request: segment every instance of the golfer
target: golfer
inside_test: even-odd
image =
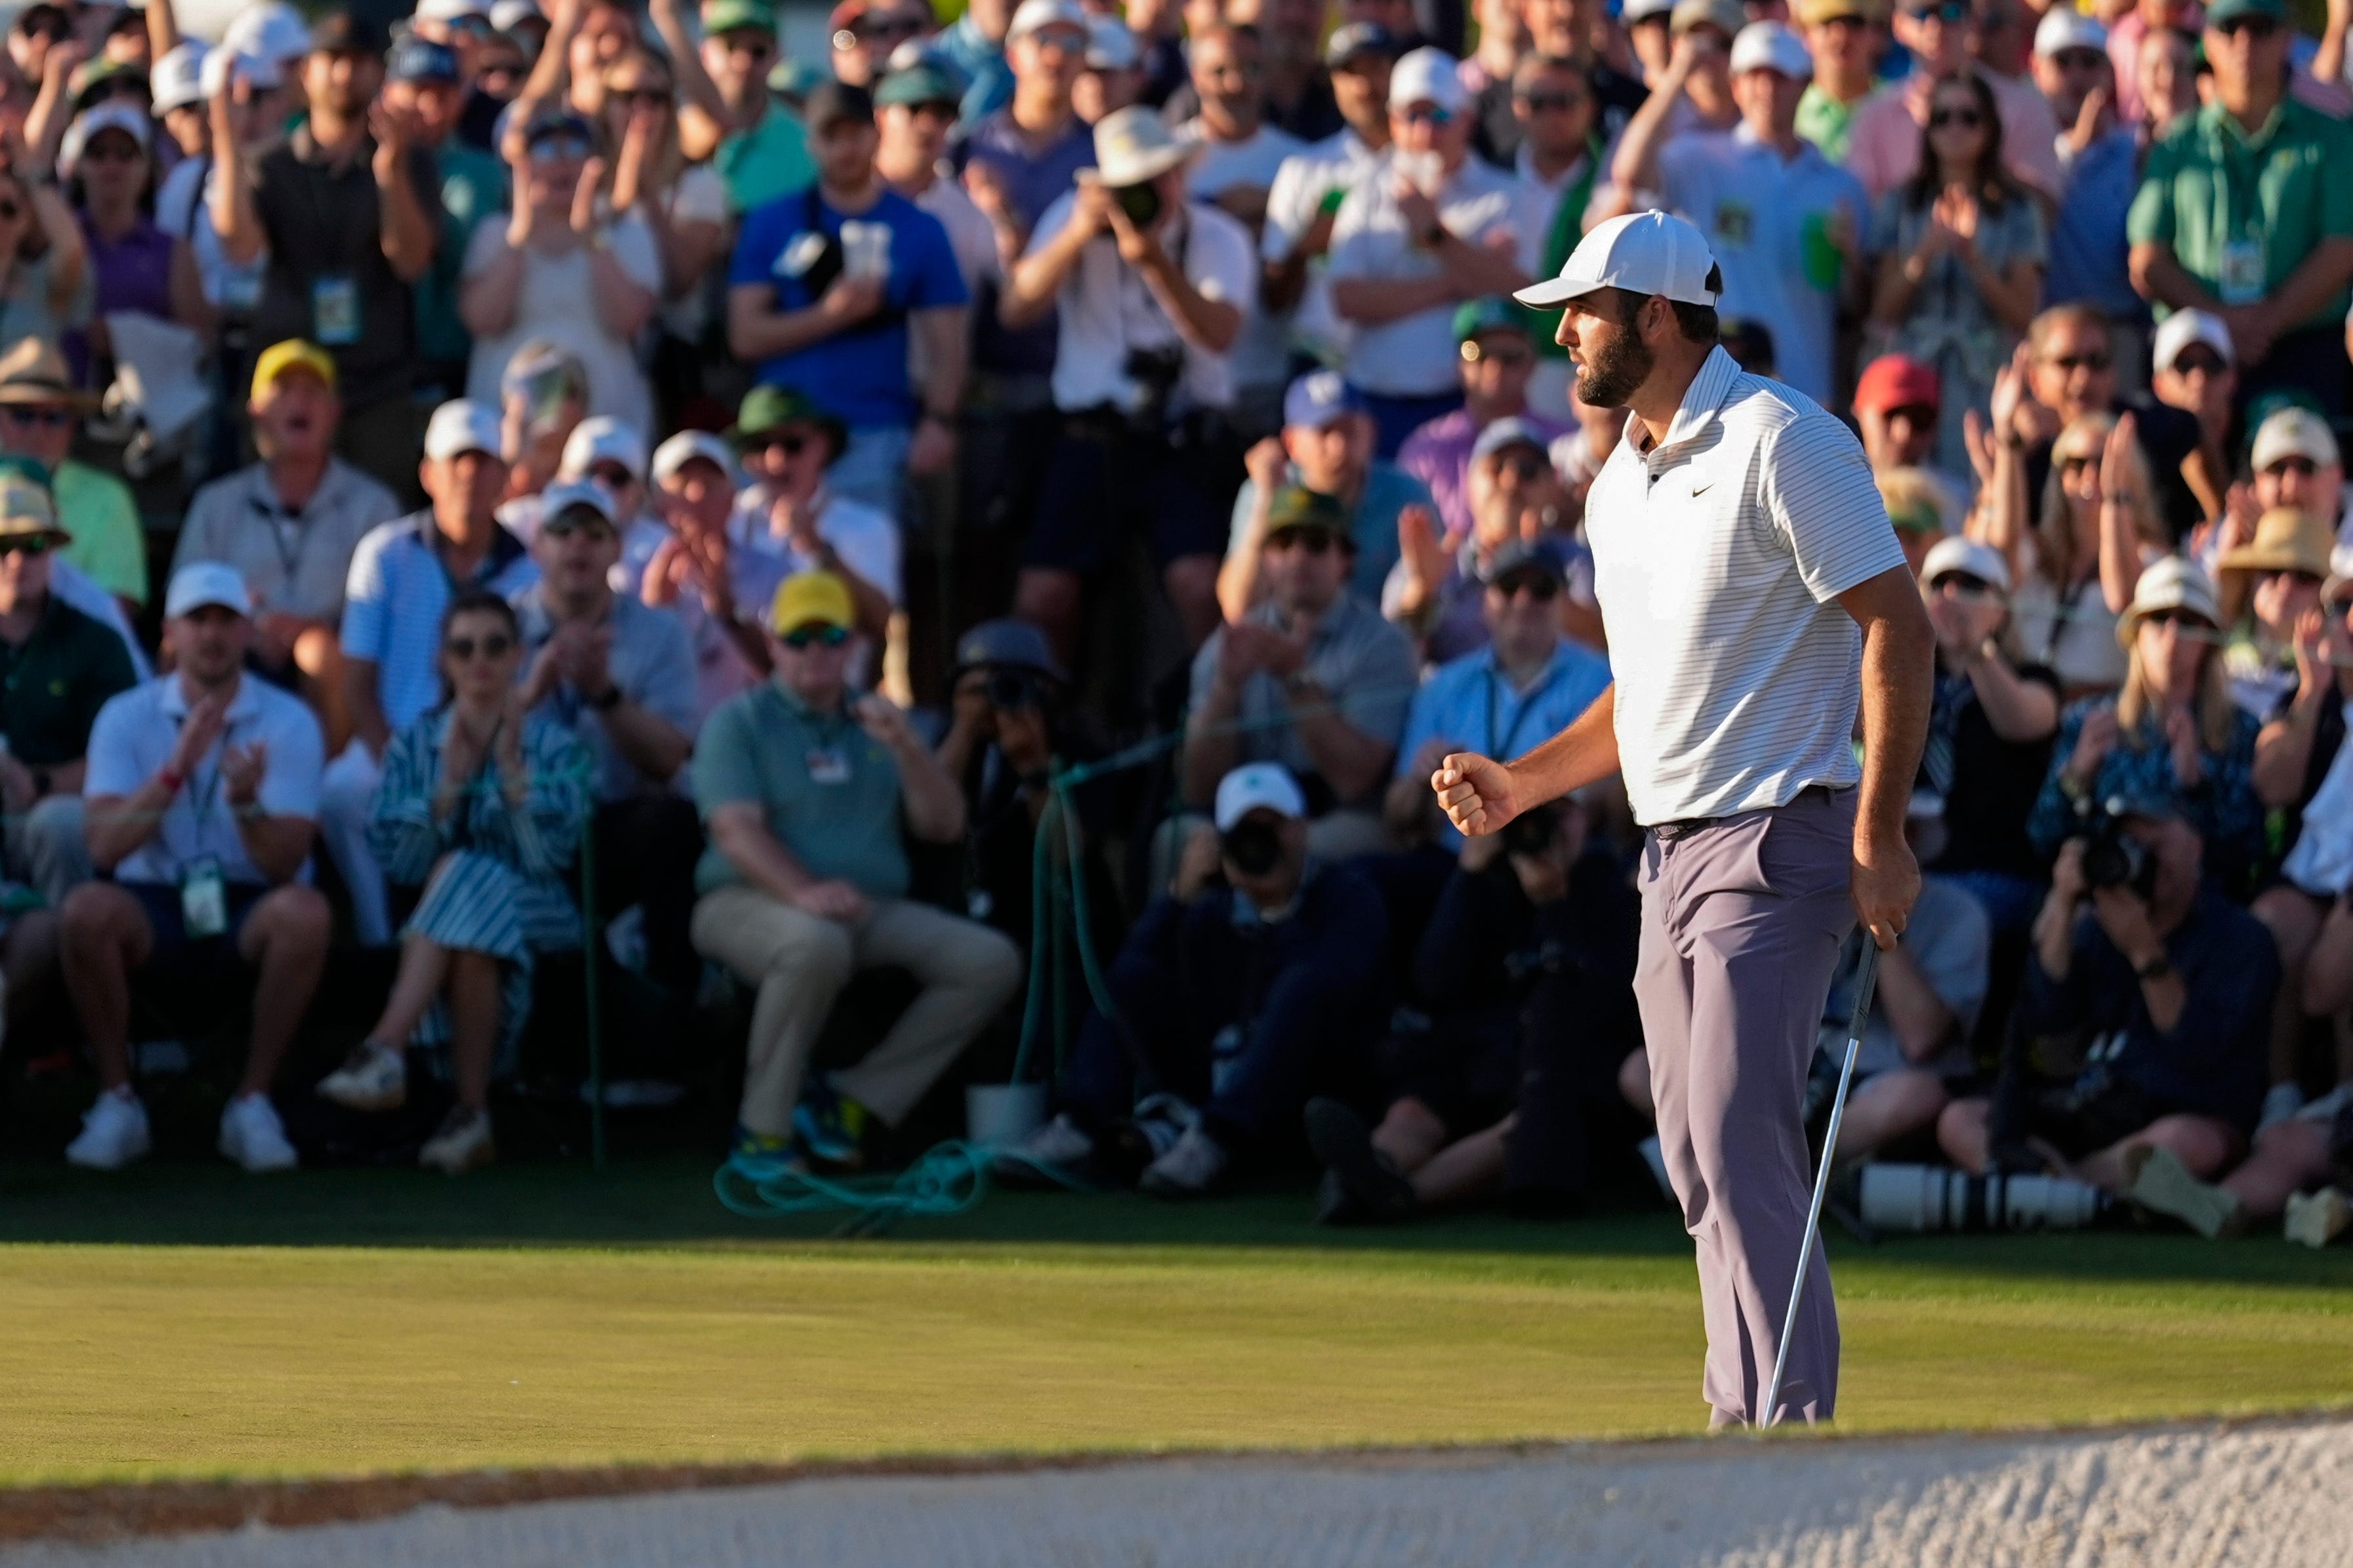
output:
[[[1586,523],[1615,681],[1577,721],[1516,762],[1450,753],[1431,779],[1444,809],[1465,835],[1493,834],[1522,811],[1618,772],[1646,836],[1639,878],[1643,918],[1635,984],[1664,1160],[1696,1247],[1708,1347],[1703,1383],[1712,1426],[1833,1414],[1839,1342],[1827,1265],[1816,1250],[1778,1414],[1760,1411],[1800,1249],[1811,1187],[1800,1100],[1839,947],[1858,916],[1883,948],[1894,946],[1920,886],[1902,826],[1930,710],[1933,634],[1859,444],[1839,422],[1799,393],[1742,371],[1717,344],[1720,273],[1696,227],[1652,210],[1603,223],[1579,243],[1559,276],[1515,296],[1534,308],[1566,307],[1556,339],[1577,363],[1577,395],[1589,405],[1630,410],[1623,438],[1591,487]],[[1860,705],[1863,762],[1851,745]]]

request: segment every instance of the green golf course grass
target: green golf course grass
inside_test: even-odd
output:
[[[1478,1442],[1690,1433],[1699,1428],[1700,1318],[1687,1240],[1663,1211],[1542,1223],[1475,1215],[1386,1233],[1318,1231],[1300,1193],[1270,1190],[1177,1208],[1134,1197],[999,1193],[967,1216],[911,1223],[883,1240],[828,1241],[828,1222],[740,1220],[712,1200],[706,1167],[666,1158],[592,1173],[573,1163],[501,1166],[454,1183],[412,1171],[326,1171],[261,1182],[214,1166],[156,1164],[104,1179],[33,1165],[0,1165],[1,1483],[312,1476],[519,1467]],[[1866,1248],[1831,1234],[1847,1352],[1839,1424],[1848,1431],[2033,1426],[2353,1406],[2353,1247],[2317,1255],[2267,1237],[2216,1246],[2177,1235],[2109,1230],[2074,1235],[1911,1238]]]

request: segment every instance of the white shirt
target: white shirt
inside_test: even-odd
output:
[[[1615,728],[1625,784],[1636,820],[1648,826],[1783,805],[1810,784],[1850,785],[1861,777],[1850,742],[1859,704],[1861,632],[1834,596],[1905,562],[1858,440],[1821,407],[1774,382],[1746,374],[1720,347],[1705,358],[1662,442],[1645,456],[1641,426],[1633,420],[1588,493],[1586,529],[1616,682]]]
[[[667,216],[670,224],[704,223],[724,226],[729,221],[723,181],[708,163],[695,163],[681,169],[670,198]],[[661,300],[658,318],[670,333],[687,342],[698,342],[708,317],[707,279],[692,279],[680,293]],[[724,252],[714,266],[724,267]]]
[[[2317,897],[2331,898],[2353,886],[2353,744],[2340,743],[2318,788],[2303,810],[2301,832],[2282,865],[2282,875],[2300,889]],[[2345,703],[2345,717],[2353,721],[2353,702]]]
[[[1261,257],[1274,265],[1288,259],[1314,220],[1324,201],[1333,191],[1346,192],[1379,165],[1383,155],[1370,147],[1353,129],[1345,129],[1283,160],[1269,193],[1265,225],[1261,238]],[[1333,362],[1344,360],[1353,331],[1330,308],[1327,256],[1311,261],[1303,291],[1292,315],[1292,341],[1309,354]]]
[[[1363,392],[1389,396],[1432,396],[1454,391],[1460,384],[1459,345],[1451,330],[1455,305],[1451,302],[1378,324],[1356,323],[1345,371],[1349,383]],[[1440,276],[1440,262],[1414,245],[1397,201],[1394,159],[1357,181],[1335,218],[1330,278],[1413,281]],[[1472,245],[1485,245],[1497,234],[1514,237],[1518,265],[1533,276],[1545,237],[1521,221],[1527,202],[1518,179],[1471,157],[1447,181],[1436,202],[1440,220],[1454,237]]]
[[[1229,354],[1211,353],[1182,339],[1143,279],[1120,259],[1114,239],[1107,234],[1092,238],[1058,291],[1059,331],[1052,387],[1056,406],[1068,412],[1124,403],[1134,385],[1124,368],[1131,350],[1182,345],[1184,367],[1178,388],[1192,406],[1226,408],[1233,403],[1234,380]],[[1248,316],[1256,304],[1258,263],[1248,231],[1228,214],[1187,202],[1183,232],[1164,231],[1163,242],[1175,252],[1185,275],[1205,298],[1236,305]],[[1035,254],[1068,226],[1076,195],[1067,192],[1047,208],[1032,235],[1029,254]]]
[[[581,247],[554,255],[526,247],[513,320],[503,333],[475,339],[469,369],[467,396],[491,408],[501,407],[501,379],[512,354],[529,340],[543,337],[576,356],[587,374],[590,416],[612,416],[642,433],[654,429],[651,393],[630,342],[610,336],[596,315],[590,290],[590,253]],[[626,276],[659,298],[661,266],[652,237],[642,220],[631,214],[602,228],[609,252]],[[462,268],[470,280],[506,253],[508,223],[501,213],[477,225]]]
[[[267,880],[246,852],[218,769],[224,748],[265,742],[268,754],[258,802],[269,816],[317,819],[323,761],[322,732],[308,707],[293,695],[248,676],[240,679],[223,732],[166,810],[154,836],[118,864],[113,874],[121,881],[175,885],[193,860],[216,858],[227,882],[254,885]],[[143,786],[170,758],[189,707],[178,675],[170,673],[116,695],[101,708],[90,733],[84,794],[89,797],[128,795]]]
[[[259,303],[269,260],[265,252],[241,267],[227,260],[219,237],[209,220],[206,205],[216,164],[209,153],[180,161],[165,178],[157,194],[155,210],[157,226],[189,244],[199,271],[203,292],[208,304],[239,314],[250,313]]]
[[[969,295],[977,300],[984,282],[996,283],[1003,268],[993,226],[955,178],[944,175],[935,178],[912,202],[941,223]],[[918,387],[927,383],[928,369],[923,359],[923,337],[920,332],[909,332],[909,382]]]
[[[1305,149],[1306,143],[1276,128],[1263,125],[1245,142],[1227,142],[1210,139],[1198,118],[1180,129],[1179,134],[1194,140],[1201,147],[1187,174],[1187,191],[1196,202],[1211,202],[1229,190],[1247,188],[1266,191],[1270,194],[1284,161]],[[1229,358],[1235,384],[1243,386],[1282,385],[1286,382],[1289,364],[1289,313],[1269,312],[1253,304]]]
[[[903,605],[902,541],[898,526],[889,515],[871,506],[827,492],[819,492],[815,531],[850,572],[882,592],[895,609]],[[795,548],[787,537],[775,531],[771,513],[773,496],[766,486],[755,484],[741,491],[727,527],[728,537],[742,553],[760,555],[777,564],[776,582],[801,572],[820,569],[821,561]],[[847,674],[852,685],[864,686],[872,675],[875,654],[871,639],[861,637],[854,643]]]

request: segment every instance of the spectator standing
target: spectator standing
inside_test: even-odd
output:
[[[413,287],[432,265],[438,173],[407,116],[371,111],[383,79],[385,42],[380,27],[346,10],[322,16],[301,69],[309,118],[281,143],[248,154],[232,110],[253,97],[250,77],[233,68],[228,89],[212,100],[213,146],[219,171],[207,197],[226,261],[240,267],[268,258],[252,330],[255,341],[269,343],[296,338],[321,344],[335,358],[343,412],[338,436],[341,455],[397,493],[410,491],[417,436],[413,389],[417,355]]]
[[[339,409],[334,360],[316,345],[291,340],[265,350],[256,363],[248,410],[260,460],[197,490],[180,530],[174,569],[199,561],[221,561],[236,570],[252,595],[255,668],[275,683],[298,690],[321,715],[331,751],[339,751],[350,733],[345,670],[338,634],[352,558],[364,535],[399,514],[398,502],[385,487],[332,454]]]
[[[886,69],[893,50],[929,33],[934,24],[929,5],[918,0],[843,0],[834,7],[829,19],[832,76],[838,82],[871,91]]]
[[[2202,12],[2196,0],[2135,0],[2135,4],[2105,19],[2109,30],[2107,48],[2116,84],[2116,108],[2122,120],[2133,125],[2150,123],[2150,99],[2165,103],[2169,94],[2146,92],[2147,72],[2143,62],[2150,58],[2152,42],[2179,43],[2182,66],[2187,68]],[[2194,91],[2187,97],[2187,106],[2194,109],[2197,101]],[[2160,118],[2153,122],[2161,130],[2166,121]]]
[[[2237,380],[2235,350],[2227,327],[2218,316],[2192,308],[2171,312],[2154,336],[2151,389],[2159,404],[2189,413],[2197,419],[2205,474],[2228,477],[2236,468],[2231,437],[2235,426]]]
[[[944,68],[927,60],[888,73],[874,93],[880,138],[874,161],[877,173],[892,190],[939,221],[944,231],[969,298],[977,299],[986,286],[992,295],[1012,257],[1006,254],[1003,233],[992,224],[949,170],[949,138],[957,114],[957,85]],[[910,369],[919,384],[926,380],[927,366]],[[966,335],[976,326],[966,307]]]
[[[339,1069],[318,1083],[320,1096],[363,1112],[396,1110],[406,1100],[406,1047],[442,1049],[456,1091],[453,1106],[418,1152],[418,1163],[455,1176],[496,1158],[487,1097],[496,1064],[512,1052],[528,1013],[534,958],[578,945],[581,921],[565,880],[588,813],[590,763],[571,731],[553,717],[533,712],[514,687],[522,658],[514,612],[494,595],[476,587],[451,600],[438,658],[447,695],[396,736],[385,756],[385,778],[375,803],[371,837],[390,880],[422,890],[403,934],[400,965],[381,1016]]]
[[[1328,260],[1337,212],[1349,189],[1366,178],[1391,144],[1387,100],[1393,64],[1400,52],[1397,40],[1376,24],[1349,24],[1334,32],[1324,55],[1345,128],[1284,160],[1269,192],[1261,242],[1261,299],[1268,310],[1291,311],[1293,340],[1299,348],[1330,363],[1345,353],[1347,329],[1333,313],[1328,289]]]
[[[1519,231],[1522,198],[1514,179],[1471,157],[1467,99],[1451,58],[1425,47],[1400,59],[1392,74],[1389,100],[1393,152],[1385,168],[1351,189],[1335,220],[1330,277],[1335,311],[1355,329],[1345,371],[1350,384],[1366,397],[1379,433],[1378,455],[1391,458],[1414,428],[1460,405],[1459,347],[1451,330],[1453,310],[1463,300],[1512,291],[1526,280],[1542,237]]]
[[[1883,87],[1854,111],[1850,132],[1849,168],[1862,180],[1873,202],[1881,202],[1936,163],[1930,122],[1937,91],[1953,76],[1964,72],[1981,80],[1992,107],[1982,110],[2001,164],[2014,180],[2050,196],[2063,189],[2056,148],[2059,127],[2049,104],[2029,81],[1981,71],[1968,52],[1968,25],[1971,13],[1970,0],[1900,0],[1893,22],[1894,37],[1914,55],[1914,66],[1904,79]]]
[[[686,28],[680,0],[649,0],[649,16],[665,45],[683,97],[679,112],[681,149],[691,163],[708,159],[724,183],[729,214],[740,216],[815,179],[816,172],[801,121],[767,91],[766,78],[779,53],[776,13],[763,0],[707,0],[699,13],[703,37],[699,45]]]
[[[2133,289],[2125,226],[2138,182],[2140,149],[2130,127],[2117,120],[2105,29],[2095,20],[2066,7],[2052,7],[2034,31],[2032,74],[2062,128],[2057,145],[2063,184],[2053,210],[2049,238],[2049,267],[2042,295],[2045,305],[2082,300],[2096,305],[2111,321],[2120,361],[2135,370],[2143,363],[2145,308]]]
[[[909,900],[906,837],[934,845],[959,842],[965,827],[964,795],[893,706],[875,695],[852,699],[842,679],[853,613],[848,591],[829,574],[802,573],[779,588],[770,622],[774,679],[714,712],[696,750],[695,787],[712,842],[698,870],[693,944],[757,989],[733,1159],[756,1170],[796,1155],[854,1164],[870,1118],[895,1127],[1015,991],[1022,977],[1018,950],[997,931]],[[923,991],[880,1043],[857,1066],[805,1082],[807,1061],[839,990],[857,969],[886,964],[912,971]]]
[[[1145,100],[1145,92],[1151,84],[1134,34],[1119,19],[1097,12],[1089,14],[1089,42],[1083,59],[1083,68],[1072,84],[1072,101],[1079,117],[1091,125],[1119,110]]]
[[[2333,523],[2340,544],[2353,538],[2353,492],[2347,491],[2341,449],[2327,422],[2306,407],[2289,405],[2266,416],[2258,426],[2250,448],[2253,498],[2257,513],[2282,506],[2307,511]],[[2217,538],[2235,531],[2236,512],[2225,518]]]
[[[160,229],[148,214],[154,177],[153,127],[143,109],[119,101],[104,103],[78,116],[66,134],[59,162],[61,173],[80,194],[77,211],[91,287],[89,321],[66,334],[65,346],[79,380],[95,385],[111,381],[114,362],[105,318],[111,313],[139,314],[183,326],[203,342],[209,340],[214,322],[192,252],[185,241]]]
[[[1013,52],[1010,30],[1017,15],[1016,0],[974,0],[955,21],[938,34],[932,47],[968,84],[960,107],[960,120],[966,130],[1005,107],[1017,94],[1018,71],[1008,58]],[[1172,75],[1160,88],[1160,98],[1183,77],[1180,43],[1172,43]],[[1168,22],[1176,22],[1176,6],[1172,3],[1165,8]]]
[[[758,380],[820,399],[849,429],[848,447],[837,457],[829,481],[842,494],[896,517],[905,478],[938,473],[953,463],[966,363],[968,294],[946,231],[940,221],[890,188],[876,170],[877,131],[872,101],[864,89],[835,82],[811,92],[804,106],[820,170],[817,184],[747,214],[729,273],[729,343],[740,357],[757,361]],[[919,343],[926,384],[913,387],[908,375],[911,337]]]
[[[465,384],[473,342],[459,310],[463,271],[478,226],[507,211],[511,202],[509,168],[499,158],[461,140],[458,132],[466,100],[459,54],[452,48],[418,37],[398,44],[387,58],[384,101],[389,110],[413,120],[419,147],[431,155],[438,174],[438,231],[431,268],[416,282],[417,349],[423,363],[417,381],[421,393],[436,399],[457,395]]]
[[[130,977],[164,963],[212,966],[236,960],[258,969],[252,1027],[243,1075],[220,1120],[219,1152],[251,1172],[291,1169],[299,1161],[268,1095],[278,1068],[301,1025],[323,970],[332,919],[325,899],[301,880],[316,832],[322,746],[316,721],[300,700],[242,674],[251,631],[243,584],[220,563],[198,563],[174,574],[165,599],[166,632],[178,668],[110,700],[92,726],[85,785],[90,857],[108,879],[83,883],[67,899],[61,919],[62,963],[75,1013],[97,1065],[101,1090],[66,1156],[74,1165],[113,1170],[144,1156],[150,1144],[147,1115],[132,1080]]]
[[[1523,62],[1514,77],[1513,106],[1526,128],[1513,164],[1528,197],[1524,222],[1543,235],[1536,270],[1557,269],[1583,235],[1587,214],[1609,153],[1597,131],[1598,107],[1587,71],[1571,61],[1534,55]],[[1530,384],[1529,401],[1556,421],[1569,415],[1571,367],[1566,351],[1556,342],[1557,315],[1543,312],[1533,314],[1536,372]]]
[[[2138,48],[2139,113],[2128,115],[2144,154],[2184,117],[2195,113],[2200,105],[2199,82],[2206,79],[2196,33],[2168,26],[2147,30]],[[2119,106],[2128,101],[2119,75]],[[2111,60],[2114,65],[2120,57],[2112,35]],[[2115,25],[2118,34],[2131,23],[2129,16]]]
[[[87,317],[88,306],[80,298],[87,273],[87,258],[78,222],[54,185],[21,179],[13,169],[0,169],[0,341],[12,344],[29,337],[60,346],[67,330]]]
[[[2178,123],[2149,153],[2128,225],[2134,286],[2160,310],[2201,308],[2222,318],[2238,350],[2242,396],[2277,386],[2303,391],[2332,417],[2348,409],[2345,321],[2353,271],[2353,184],[2326,172],[2353,166],[2353,129],[2287,96],[2287,54],[2292,36],[2283,0],[2217,0],[2205,15],[2204,52],[2211,68],[2212,97],[2193,118]]]
[[[1875,89],[1886,9],[1876,0],[1807,0],[1797,7],[1797,16],[1814,63],[1813,76],[1799,101],[1796,123],[1798,134],[1816,145],[1831,163],[1844,165],[1850,156],[1854,112]]]
[[[1968,494],[1969,487],[1956,477],[1935,469],[1943,393],[1939,378],[1933,366],[1898,353],[1873,359],[1858,378],[1852,406],[1858,430],[1875,475],[1883,475],[1903,468],[1932,472],[1945,488],[1957,497]]]
[[[91,398],[73,387],[64,359],[54,343],[30,338],[18,341],[0,355],[0,452],[38,462],[53,492],[61,526],[72,538],[64,558],[118,599],[127,617],[135,618],[149,595],[144,532],[132,494],[118,478],[70,457],[79,415],[92,405]]]
[[[211,214],[219,180],[219,161],[214,150],[215,100],[228,98],[240,73],[252,86],[242,101],[229,100],[224,116],[246,149],[248,161],[260,156],[280,133],[284,97],[278,67],[241,57],[226,45],[204,54],[195,101],[170,116],[174,124],[199,123],[203,140],[166,174],[155,198],[156,221],[161,227],[188,243],[195,258],[206,298],[215,310],[218,326],[214,353],[214,405],[210,417],[208,472],[219,473],[237,467],[242,456],[237,410],[244,399],[253,353],[249,325],[261,296],[267,268],[266,253],[240,265],[229,262]]]
[[[355,549],[346,586],[341,637],[353,740],[326,769],[321,814],[324,841],[352,899],[354,930],[363,945],[381,946],[392,940],[384,879],[368,837],[382,756],[392,737],[431,708],[439,697],[438,652],[443,616],[455,593],[472,586],[511,595],[534,581],[538,570],[522,542],[500,524],[494,511],[507,479],[497,417],[484,405],[459,400],[437,409],[427,427],[420,477],[429,508],[371,530]]]
[[[1592,0],[1523,0],[1522,12],[1530,52],[1542,57],[1572,60],[1584,68],[1598,108],[1597,125],[1606,142],[1614,142],[1650,95],[1641,79],[1620,70],[1598,54],[1596,42],[1602,30],[1601,7]],[[1509,163],[1515,153],[1520,124],[1509,103],[1511,78],[1490,85],[1480,98],[1474,116],[1483,135],[1482,155],[1500,165]],[[1409,39],[1409,32],[1396,32],[1400,40]]]
[[[0,687],[7,695],[0,709],[0,805],[7,813],[0,850],[7,872],[34,889],[51,910],[61,908],[70,889],[90,877],[82,795],[90,729],[104,704],[137,679],[123,642],[111,628],[66,602],[53,589],[54,552],[68,542],[47,490],[21,474],[0,474]]]
[[[1400,557],[1380,595],[1383,615],[1409,630],[1426,660],[1445,661],[1478,647],[1487,637],[1480,594],[1496,554],[1510,542],[1544,542],[1556,553],[1569,584],[1568,598],[1557,611],[1564,628],[1598,648],[1604,640],[1593,605],[1590,556],[1569,534],[1568,500],[1550,462],[1544,435],[1523,420],[1509,417],[1487,426],[1472,450],[1466,486],[1471,523],[1467,532],[1438,534],[1425,511],[1401,520]]]
[[[653,504],[668,527],[640,526],[624,537],[623,584],[651,608],[670,610],[684,626],[697,671],[696,721],[690,732],[698,734],[702,723],[721,703],[754,685],[767,675],[767,650],[756,617],[787,573],[785,561],[764,551],[737,548],[728,531],[737,493],[735,452],[722,439],[704,432],[682,431],[664,441],[652,454]]]

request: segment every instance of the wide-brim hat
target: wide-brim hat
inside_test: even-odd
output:
[[[46,339],[29,337],[19,340],[0,355],[0,405],[30,405],[62,404],[79,412],[95,407],[96,398],[74,385],[60,351]]]
[[[2217,591],[2210,577],[2196,564],[2179,556],[2168,556],[2142,571],[2132,602],[2118,620],[2117,636],[2120,645],[2130,648],[2141,620],[2163,611],[2184,610],[2198,615],[2219,628],[2221,621]]]
[[[740,450],[755,444],[758,437],[798,423],[812,426],[825,434],[831,444],[831,457],[837,459],[847,447],[849,433],[846,422],[800,388],[771,384],[755,385],[742,400],[737,423],[725,433],[726,438]]]
[[[1104,185],[1119,188],[1143,184],[1188,160],[1198,149],[1197,144],[1179,136],[1155,110],[1136,104],[1106,116],[1094,126],[1093,136],[1097,176]]]
[[[2253,537],[2248,543],[2221,552],[2216,562],[2218,572],[2259,571],[2295,571],[2325,579],[2329,574],[2334,534],[2327,521],[2295,508],[2277,507],[2264,512],[2257,522]]]
[[[36,482],[27,473],[0,470],[0,538],[45,537],[55,546],[69,545],[73,536],[58,523],[53,495],[47,486]]]

